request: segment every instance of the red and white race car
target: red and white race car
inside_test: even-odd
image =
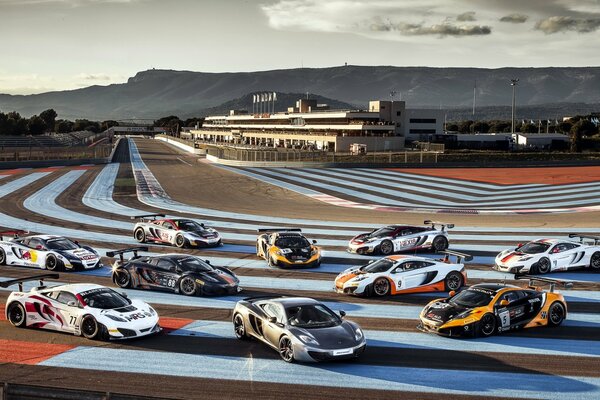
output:
[[[139,243],[151,242],[164,243],[176,246],[182,248],[187,246],[196,247],[214,247],[219,246],[223,243],[220,235],[215,229],[207,227],[203,224],[190,219],[180,218],[164,218],[165,214],[148,214],[150,215],[135,216],[131,219],[141,219],[135,224],[133,232],[134,237]]]

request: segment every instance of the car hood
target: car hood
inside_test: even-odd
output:
[[[508,265],[512,265],[519,262],[525,261],[529,261],[535,258],[537,258],[540,256],[537,254],[528,254],[517,251],[506,251],[499,254],[496,258],[496,262],[499,264]]]
[[[228,273],[224,271],[217,269],[213,271],[199,272],[190,272],[190,274],[196,278],[203,280],[208,284],[236,284],[240,282],[237,277],[231,273]],[[208,277],[217,280],[219,282],[214,282],[210,280],[206,279]]]
[[[185,232],[185,233],[202,237],[215,237],[218,235],[217,231],[211,228],[206,228],[202,229],[186,231]]]
[[[373,236],[369,233],[365,233],[356,236],[350,241],[353,243],[359,244],[368,242],[381,241],[390,237]]]
[[[81,260],[94,260],[99,258],[98,255],[86,249],[82,248],[79,248],[71,250],[54,250],[58,253],[66,257],[71,258],[75,258]]]
[[[331,349],[346,348],[356,346],[362,339],[357,341],[355,337],[355,327],[347,321],[342,321],[342,323],[336,326],[321,328],[306,328],[292,327],[290,330],[295,336],[304,335],[312,338],[318,342],[320,348]]]
[[[445,323],[454,318],[458,315],[466,311],[471,309],[471,308],[460,306],[456,304],[451,303],[447,300],[439,300],[431,303],[426,307],[422,315],[427,319],[435,322],[441,324]]]

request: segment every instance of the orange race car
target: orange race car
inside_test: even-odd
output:
[[[567,316],[567,304],[562,294],[554,292],[555,286],[559,284],[567,288],[572,287],[572,283],[548,278],[540,278],[527,275],[515,276],[516,279],[529,279],[529,283],[527,288],[508,285],[494,284],[480,284],[472,286],[458,293],[450,292],[450,298],[433,300],[421,311],[418,329],[446,336],[463,336],[486,337],[501,332],[525,328],[544,326],[559,326]],[[535,282],[550,283],[550,291],[544,291],[535,286]]]

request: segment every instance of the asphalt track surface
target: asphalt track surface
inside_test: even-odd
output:
[[[238,296],[211,298],[192,298],[164,293],[128,290],[129,295],[150,302],[161,316],[162,335],[136,340],[105,343],[47,331],[15,329],[0,317],[0,381],[156,396],[166,398],[238,398],[425,399],[478,397],[493,398],[600,398],[600,372],[596,366],[600,353],[600,275],[585,271],[554,274],[577,282],[573,290],[564,292],[569,304],[569,317],[563,326],[553,329],[533,329],[485,339],[469,340],[449,339],[421,333],[416,330],[418,312],[433,296],[411,295],[380,299],[347,298],[330,291],[335,274],[349,265],[364,263],[366,259],[344,253],[344,245],[352,234],[371,226],[393,222],[421,223],[432,215],[340,208],[235,171],[214,166],[181,153],[162,142],[138,139],[130,148],[120,147],[118,164],[58,169],[0,171],[0,227],[68,235],[104,251],[133,244],[130,215],[155,211],[195,218],[215,227],[225,236],[226,245],[218,249],[185,250],[231,267],[240,278],[245,291]],[[360,360],[325,364],[287,365],[274,351],[255,341],[239,342],[234,339],[230,319],[233,306],[240,297],[266,294],[284,294],[316,297],[337,310],[344,310],[365,329],[369,345]],[[600,233],[599,212],[521,215],[444,215],[443,219],[456,224],[451,247],[477,255],[468,268],[470,283],[503,281],[511,278],[490,270],[489,263],[495,251],[531,237],[564,235],[572,231]],[[253,254],[256,226],[285,226],[300,225],[310,238],[316,238],[324,248],[324,266],[308,271],[286,271],[270,269]],[[82,273],[62,273],[59,282],[92,282],[112,286],[108,268]],[[0,266],[0,280],[32,273],[31,269]],[[168,247],[151,245],[150,252],[161,253],[181,251]],[[148,185],[138,191],[132,184],[134,175]],[[0,304],[5,303],[9,291],[0,291]],[[323,176],[332,176],[340,171],[324,171]]]

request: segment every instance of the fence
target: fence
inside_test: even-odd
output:
[[[151,400],[166,399],[163,397],[154,397],[131,395],[100,391],[79,390],[48,387],[8,383],[0,383],[0,400],[45,400],[49,399],[60,400]]]
[[[16,147],[4,147],[0,148],[0,161],[30,161],[47,160],[70,159],[92,159],[109,157],[113,146],[109,144],[99,144],[92,147],[84,146],[62,147],[53,147],[49,148],[39,147],[20,148]]]

